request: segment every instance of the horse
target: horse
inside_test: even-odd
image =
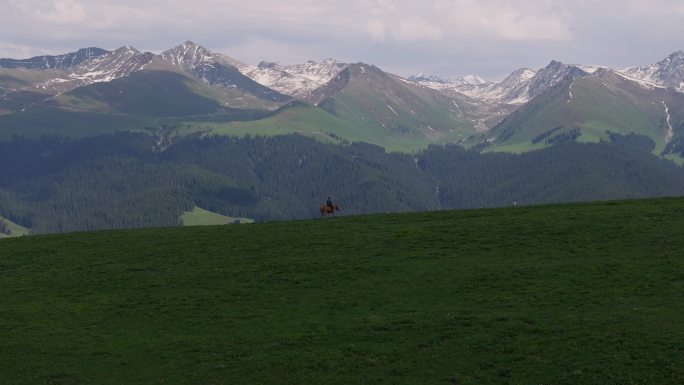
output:
[[[329,215],[335,216],[334,212],[340,210],[338,205],[329,206],[325,205],[322,205],[320,208],[320,212],[322,216]]]

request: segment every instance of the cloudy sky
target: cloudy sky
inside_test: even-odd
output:
[[[620,67],[653,63],[684,47],[684,1],[679,0],[400,0],[249,0],[0,0],[0,57],[24,58],[36,55],[65,53],[88,45],[111,49],[129,44],[141,50],[159,52],[189,40],[253,65],[264,59],[288,64],[331,57],[350,62],[363,61],[401,75],[423,72],[454,76],[476,73],[486,78],[498,79],[520,67],[540,68],[553,59],[569,63],[596,64]]]

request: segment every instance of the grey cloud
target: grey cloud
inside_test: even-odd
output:
[[[160,52],[188,39],[251,63],[266,60],[288,63],[333,56],[343,60],[365,61],[405,75],[417,70],[455,76],[475,72],[487,77],[499,77],[520,67],[539,67],[554,59],[571,62],[622,66],[651,63],[682,47],[680,38],[684,33],[684,5],[678,0],[641,1],[637,0],[575,0],[563,1],[541,0],[440,0],[419,2],[396,0],[263,0],[250,2],[230,0],[163,1],[125,0],[0,0],[0,57],[58,53],[93,45],[111,49],[127,44]]]

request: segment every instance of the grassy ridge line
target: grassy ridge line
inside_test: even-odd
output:
[[[180,219],[183,226],[196,226],[219,225],[232,224],[236,222],[243,224],[254,223],[254,219],[239,217],[230,217],[206,210],[199,207],[194,207],[192,211],[185,212]]]
[[[684,257],[684,199],[654,200],[464,211],[381,215],[253,225],[111,231],[2,240],[0,259],[0,317],[3,321],[3,342],[0,346],[0,372],[9,384],[59,383],[138,384],[161,383],[194,384],[324,383],[329,384],[500,384],[679,383],[684,376]]]
[[[4,223],[10,231],[10,234],[8,235],[0,233],[0,238],[12,237],[16,237],[30,234],[30,230],[27,228],[17,224],[7,219],[0,216],[0,221]]]

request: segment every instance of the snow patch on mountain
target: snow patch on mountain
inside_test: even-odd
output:
[[[613,72],[622,78],[636,83],[647,89],[666,88],[662,85],[660,85],[653,81],[647,80],[645,78],[641,78],[632,76],[620,71],[613,70]]]
[[[153,60],[154,54],[148,52],[142,53],[133,47],[125,46],[118,49],[82,62],[67,73],[63,75],[52,79],[38,85],[39,88],[48,89],[64,85],[67,89],[99,82],[107,82],[124,77],[128,76],[132,73],[143,69]]]
[[[487,82],[476,76],[471,76],[453,80],[445,79],[437,76],[420,74],[408,78],[410,80],[431,88],[442,91],[457,92],[485,103],[494,104],[521,105],[569,77],[585,76],[589,73],[577,66],[564,64],[557,61],[553,61],[548,65],[538,71],[523,68],[515,71],[499,83]],[[587,68],[594,71],[598,68]]]
[[[644,66],[629,67],[618,71],[632,78],[659,86],[673,89],[679,92],[684,92],[684,51],[679,50],[673,53],[664,59],[656,63]]]
[[[315,89],[324,85],[338,75],[347,65],[344,63],[340,63],[331,58],[329,58],[320,63],[313,61],[307,61],[306,63],[291,65],[282,65],[277,63],[261,61],[256,67],[250,66],[242,66],[237,68],[244,74],[261,84],[284,94],[298,97],[302,97],[308,94]]]
[[[141,70],[152,61],[154,55],[148,52],[142,53],[134,48],[129,46],[125,46],[107,54],[85,62],[78,66],[74,72],[69,76],[73,79],[81,80],[85,83],[106,82],[116,79],[128,76],[133,72]]]
[[[491,83],[474,74],[469,74],[471,75],[467,75],[462,78],[464,82],[474,85],[481,85],[489,83]]]
[[[593,65],[586,65],[576,64],[578,65],[574,65],[579,68],[588,74],[593,74],[597,71],[603,69],[607,69],[607,68],[603,66]]]
[[[481,100],[491,103],[499,103],[515,105],[522,104],[529,100],[529,84],[537,72],[527,68],[522,68],[513,72],[502,81],[491,86],[483,96]]]
[[[408,80],[439,91],[450,93],[458,93],[483,102],[494,103],[520,104],[528,100],[527,94],[529,81],[535,76],[536,72],[528,69],[521,69],[514,72],[505,79],[499,83],[487,81],[476,75],[469,75],[461,78],[453,79],[445,78],[437,75],[419,74],[410,76]]]
[[[422,73],[410,76],[407,80],[437,90],[449,93],[454,92],[462,94],[475,99],[481,99],[494,83],[483,79],[477,75],[473,74],[467,75],[461,78],[451,79],[437,75]]]
[[[219,62],[219,56],[200,46],[190,41],[186,41],[186,42],[169,50],[165,51],[160,54],[161,59],[175,66],[183,68],[185,70],[192,71],[204,68],[213,64]]]
[[[234,64],[240,65],[238,61],[221,54],[214,53],[192,42],[188,41],[158,55],[148,52],[141,52],[130,46],[125,46],[102,55],[84,61],[64,74],[38,85],[41,89],[56,89],[59,93],[77,87],[99,82],[107,82],[129,76],[132,72],[140,71],[153,64],[155,68],[176,68],[183,72],[191,73],[195,76],[212,85],[223,86],[234,86],[235,79],[231,79],[231,71],[240,76],[239,71],[235,68]]]
[[[666,143],[670,142],[674,135],[674,131],[671,122],[671,116],[669,111],[669,107],[664,100],[662,103],[665,109],[666,119],[666,124],[668,129],[666,135]]]
[[[570,83],[568,94],[569,92],[569,98],[566,103],[570,103],[573,99],[572,88],[575,83],[575,82],[574,78],[571,84]]]
[[[27,59],[0,59],[0,68],[16,68],[39,69],[67,69],[75,66],[86,60],[109,53],[109,51],[100,48],[92,47],[79,49],[78,51],[56,56],[38,56]]]

